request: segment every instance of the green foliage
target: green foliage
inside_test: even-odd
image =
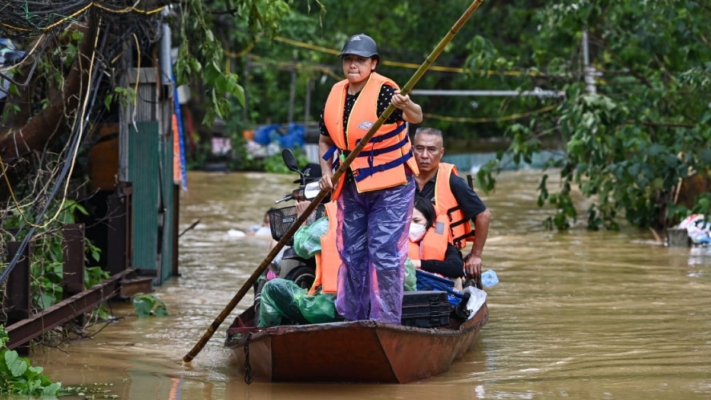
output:
[[[292,173],[286,166],[282,158],[281,153],[280,153],[267,157],[263,160],[264,170],[271,173],[283,173],[281,174]],[[305,153],[302,149],[298,148],[293,151],[296,157],[298,165],[302,169],[308,164],[308,160]]]
[[[152,315],[159,317],[169,316],[164,302],[155,296],[150,294],[138,293],[132,297],[132,303],[135,311],[139,318],[146,318]]]
[[[235,23],[247,28],[248,36],[255,37],[264,33],[271,34],[277,30],[279,21],[289,10],[287,2],[283,0],[270,1],[260,0],[247,0],[237,3],[232,0],[225,0],[210,2],[180,0],[181,11],[178,32],[180,40],[178,57],[175,64],[176,77],[179,84],[185,84],[195,77],[201,81],[206,114],[203,122],[211,126],[215,117],[226,118],[230,109],[228,96],[233,96],[244,105],[245,98],[244,89],[239,83],[237,74],[225,72],[220,66],[224,64],[223,42],[230,40],[230,33],[240,35],[244,31],[234,28]],[[222,12],[226,9],[234,10],[233,17],[229,24],[233,26],[225,30],[215,28],[214,11]],[[214,32],[218,32],[223,37],[216,37]]]
[[[10,350],[6,347],[9,337],[5,330],[4,326],[0,326],[0,395],[41,396],[52,396],[56,395],[61,387],[61,383],[52,383],[48,376],[42,373],[44,368],[32,366],[29,359],[20,357],[16,351]]]
[[[65,200],[61,210],[57,211],[61,201],[56,201],[48,210],[46,214],[48,217],[57,216],[48,226],[38,228],[32,241],[31,268],[31,290],[33,301],[33,306],[42,310],[47,309],[63,299],[63,237],[60,228],[65,224],[72,224],[76,222],[75,216],[79,213],[87,215],[87,211],[78,203],[72,200]],[[99,267],[87,267],[85,271],[84,281],[86,289],[101,282],[110,276]],[[20,228],[26,224],[17,209],[11,209],[3,223],[3,229],[10,230]],[[86,263],[98,262],[100,257],[100,249],[86,239]],[[30,211],[24,209],[25,218],[33,222],[35,217]],[[10,237],[5,233],[2,238],[6,241],[23,239]]]
[[[674,192],[681,178],[709,170],[711,154],[706,154],[711,133],[711,28],[711,6],[700,0],[659,1],[633,0],[564,0],[556,2],[513,0],[506,2],[485,2],[439,57],[435,65],[467,69],[466,75],[430,71],[418,82],[418,89],[548,90],[563,91],[566,99],[510,98],[477,98],[477,108],[461,97],[415,97],[426,113],[454,117],[485,118],[521,113],[557,105],[553,110],[514,121],[473,124],[427,117],[424,124],[444,130],[447,139],[504,136],[511,146],[506,155],[515,163],[527,161],[547,143],[557,143],[568,152],[563,162],[549,166],[561,169],[561,187],[540,191],[539,205],[556,209],[546,225],[563,229],[577,223],[579,216],[570,194],[579,190],[593,202],[585,214],[589,229],[617,229],[620,217],[639,227],[664,228],[692,209],[704,209],[703,196],[689,209],[674,202]],[[240,3],[215,40],[236,54],[253,44],[249,84],[245,90],[249,98],[249,111],[242,122],[243,130],[251,124],[287,120],[290,64],[298,60],[296,99],[305,99],[307,82],[314,82],[309,120],[316,120],[333,83],[343,76],[335,55],[266,39],[273,34],[330,49],[339,49],[349,35],[364,31],[378,42],[382,60],[420,64],[471,2],[467,0],[453,0],[433,13],[429,2],[349,1],[319,0],[320,13],[313,12],[310,2],[293,2],[289,12],[284,1],[275,2],[266,19],[256,17],[269,7],[254,0]],[[603,74],[597,78],[597,94],[585,92],[581,43],[583,28],[588,30],[592,65]],[[381,64],[376,70],[403,85],[415,70]],[[495,186],[495,163],[479,170],[477,185],[490,190]],[[199,67],[215,62],[205,74],[216,82],[225,60],[213,57]],[[230,1],[211,2],[211,9],[230,8]],[[296,100],[294,116],[304,113],[304,102]],[[221,100],[206,89],[205,104]],[[246,56],[233,62],[233,71],[244,67]],[[251,169],[253,160],[243,157],[239,162]],[[194,40],[195,46],[204,42],[208,52],[213,41]],[[225,77],[219,86],[235,88]],[[240,105],[233,108],[233,116],[242,112]]]
[[[550,90],[556,86],[566,92],[566,99],[552,114],[533,118],[525,125],[515,124],[506,129],[512,143],[509,149],[517,163],[532,156],[541,140],[553,138],[565,144],[566,156],[562,163],[550,166],[561,167],[561,187],[550,194],[545,187],[546,175],[540,186],[539,205],[550,204],[558,211],[546,221],[547,227],[565,229],[574,224],[578,216],[571,198],[571,188],[577,187],[584,196],[594,200],[587,211],[587,227],[617,229],[619,215],[638,227],[659,229],[670,225],[692,211],[676,203],[675,194],[681,181],[698,172],[703,174],[711,168],[711,153],[707,150],[711,136],[711,111],[708,106],[711,101],[711,46],[707,39],[711,34],[707,21],[711,16],[711,8],[697,1],[649,2],[640,0],[583,2],[570,0],[530,9],[531,24],[522,28],[537,35],[527,35],[517,47],[522,54],[532,54],[537,69],[559,77],[547,82]],[[570,56],[580,51],[581,32],[587,26],[593,65],[604,74],[597,82],[597,94],[587,93],[579,72],[582,68],[580,58]],[[694,210],[708,214],[708,196],[704,194],[697,201]],[[497,168],[490,165],[478,174],[483,177],[490,176]],[[530,78],[527,85],[539,83],[540,78]],[[506,53],[507,46],[499,46],[500,53]],[[521,58],[509,56],[518,63]]]

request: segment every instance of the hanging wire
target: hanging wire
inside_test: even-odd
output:
[[[111,14],[136,14],[146,16],[156,14],[163,10],[165,6],[152,9],[141,9],[134,6],[126,6],[119,1],[77,1],[57,0],[46,2],[30,2],[26,0],[6,0],[6,4],[0,7],[0,29],[9,31],[11,35],[17,36],[25,34],[40,33],[56,29],[61,29],[64,25],[75,21],[81,16],[93,8]]]
[[[87,114],[87,110],[90,106],[92,109],[99,91],[91,88],[96,88],[103,75],[104,71],[102,63],[95,67],[96,54],[104,48],[107,40],[107,35],[103,35],[101,49],[97,48],[99,35],[98,28],[90,62],[89,69],[89,78],[85,96],[81,105],[81,113],[77,115],[74,124],[74,131],[66,158],[61,171],[55,181],[42,209],[36,219],[34,223],[29,223],[30,229],[20,245],[19,249],[10,262],[5,270],[0,275],[0,285],[4,282],[17,264],[30,240],[33,238],[36,228],[44,228],[57,218],[62,209],[64,202],[66,201],[69,178],[74,168],[85,126],[91,113]],[[61,202],[55,215],[44,225],[39,224],[43,219],[60,187],[64,184],[66,178],[66,182]],[[23,215],[23,220],[27,220]]]

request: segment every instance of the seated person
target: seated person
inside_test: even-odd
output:
[[[416,268],[441,275],[454,280],[463,277],[463,260],[460,252],[448,239],[449,230],[446,218],[437,218],[433,203],[422,197],[415,197],[412,221],[410,227],[408,257]]]
[[[308,292],[286,282],[282,279],[276,279],[266,283],[261,295],[262,303],[259,313],[259,326],[269,326],[281,324],[282,317],[291,319],[298,323],[332,321],[336,319],[335,309],[325,304],[334,302],[337,291],[337,275],[341,263],[336,248],[336,237],[335,230],[339,222],[335,219],[336,203],[326,203],[326,216],[309,225],[301,226],[294,236],[294,249],[298,255],[304,258],[316,257],[317,267],[314,284]],[[450,232],[446,219],[436,218],[433,204],[422,198],[416,198],[410,229],[410,239],[407,263],[411,263],[415,267],[453,279],[461,277],[463,272],[463,261],[459,250],[448,242]],[[414,272],[406,271],[405,290],[416,290]],[[297,210],[302,211],[306,208],[304,204],[297,204]],[[299,310],[303,305],[311,310]]]

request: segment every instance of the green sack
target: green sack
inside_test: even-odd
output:
[[[410,258],[407,258],[405,265],[405,274],[404,287],[404,291],[416,291],[417,289],[416,269]]]
[[[313,257],[321,251],[321,237],[326,234],[329,227],[329,223],[326,216],[320,218],[310,225],[304,225],[298,229],[294,236],[294,243],[293,248],[297,255],[305,259],[309,259]]]
[[[259,327],[264,327],[282,325],[284,317],[299,324],[334,322],[336,316],[335,305],[335,295],[327,294],[308,295],[306,290],[289,280],[279,278],[267,282],[261,292],[261,301],[259,311]]]

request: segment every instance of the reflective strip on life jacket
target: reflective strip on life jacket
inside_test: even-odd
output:
[[[314,282],[308,293],[311,295],[315,294],[318,287],[322,288],[322,293],[327,293],[336,294],[337,290],[337,277],[341,262],[337,247],[337,228],[338,224],[337,213],[337,204],[334,200],[325,204],[326,214],[329,224],[328,231],[320,238],[321,246],[321,252],[315,255],[316,263],[316,270]]]
[[[357,157],[371,157],[390,152],[405,146],[409,141],[409,136],[405,136],[401,141],[391,146],[375,150],[372,147],[370,151],[361,151]],[[398,135],[408,126],[405,124],[401,124],[400,126],[391,132],[385,135],[371,139],[367,144],[378,143]],[[323,160],[328,161],[332,159],[335,152],[339,149],[334,143],[326,152],[322,158]],[[332,168],[337,169],[340,165],[340,160],[338,156],[332,164]],[[346,157],[350,155],[349,151],[340,152]],[[360,143],[359,139],[358,143]]]
[[[474,233],[468,220],[464,215],[451,190],[450,183],[450,177],[452,173],[458,176],[457,168],[452,164],[440,162],[437,175],[435,187],[435,205],[441,210],[445,210],[449,218],[450,224],[452,242],[457,248],[461,249],[465,247],[468,241],[473,243]]]
[[[412,147],[407,134],[405,122],[394,124],[383,124],[377,131],[366,147],[350,166],[356,181],[356,187],[360,193],[400,186],[407,183],[404,163],[416,174],[419,172],[412,156]],[[357,145],[378,119],[377,106],[380,90],[385,84],[399,89],[397,85],[389,79],[372,72],[355,102],[345,126],[343,116],[348,85],[348,81],[344,80],[334,85],[326,102],[324,113],[324,123],[334,144],[344,156]],[[337,199],[345,179],[344,173],[332,198]],[[330,149],[323,157],[327,160],[332,160],[335,150]],[[339,165],[337,159],[333,166]]]

